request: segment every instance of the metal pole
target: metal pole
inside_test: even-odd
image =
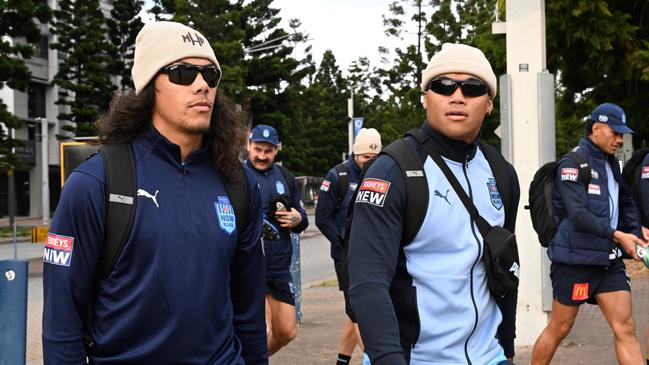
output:
[[[13,235],[14,253],[14,257],[15,255],[17,241],[16,243],[15,225],[16,205],[15,179],[13,166],[11,166],[7,172],[8,180],[8,203],[9,223],[10,227],[14,227],[13,229],[14,233]],[[10,134],[12,141],[15,137],[15,129],[12,128],[10,131]],[[15,148],[12,148],[12,154],[16,153],[15,152]]]
[[[353,89],[350,88],[350,98],[348,98],[348,153],[351,154],[352,152],[354,140],[353,135],[353,114],[354,116],[353,107]]]
[[[49,225],[50,215],[49,186],[49,148],[48,125],[48,121],[44,118],[38,118],[41,123],[41,147],[42,181],[42,209],[43,225]]]

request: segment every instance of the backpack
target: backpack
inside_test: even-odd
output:
[[[591,169],[586,159],[572,150],[563,158],[557,161],[548,162],[539,168],[535,174],[530,184],[529,191],[529,199],[528,204],[524,208],[529,209],[533,227],[537,233],[539,241],[542,247],[547,247],[557,232],[558,224],[556,220],[552,201],[554,189],[554,181],[558,165],[563,159],[568,158],[573,159],[579,165],[579,181],[586,186],[591,182]]]
[[[340,207],[345,196],[348,188],[349,180],[348,176],[347,167],[342,161],[341,163],[337,164],[334,168],[338,176],[338,185],[336,207],[338,208]]]
[[[129,237],[131,232],[135,216],[137,197],[137,187],[135,163],[130,142],[122,144],[99,145],[99,153],[103,160],[106,178],[106,228],[102,253],[99,259],[96,277],[96,284],[109,276]],[[234,210],[237,232],[242,232],[245,227],[249,204],[249,197],[247,177],[244,172],[244,182],[231,183],[225,179],[225,188]],[[92,299],[87,309],[87,315],[83,338],[88,351],[94,350],[94,341],[90,335],[89,329],[92,319]]]
[[[625,162],[622,172],[622,175],[626,183],[631,190],[634,196],[639,203],[641,200],[641,195],[640,186],[639,182],[642,168],[642,163],[645,157],[649,152],[649,148],[644,148],[634,152],[629,160]],[[637,204],[641,207],[642,209],[641,204]]]

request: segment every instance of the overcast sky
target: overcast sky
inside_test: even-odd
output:
[[[350,63],[360,57],[368,57],[375,67],[379,62],[378,46],[383,45],[389,45],[383,32],[382,15],[387,14],[390,0],[274,0],[272,6],[280,9],[280,15],[288,31],[288,19],[297,18],[302,21],[302,29],[312,40],[308,42],[312,47],[312,52],[318,63],[325,50],[331,49],[336,57],[339,65],[344,72]]]

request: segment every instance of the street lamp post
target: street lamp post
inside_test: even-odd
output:
[[[48,124],[47,119],[43,118],[37,118],[41,125],[41,155],[42,187],[41,191],[42,195],[42,213],[43,225],[49,225],[50,217],[49,181],[49,147]]]

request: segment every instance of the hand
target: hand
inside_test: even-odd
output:
[[[278,211],[275,212],[275,218],[282,228],[291,229],[297,226],[301,223],[302,219],[301,213],[294,208],[291,208],[291,210],[286,212]]]
[[[635,248],[636,244],[646,248],[647,244],[645,242],[633,234],[621,232],[622,231],[615,231],[613,237],[615,242],[619,243],[622,248],[628,255],[637,260],[642,260],[637,256]]]

